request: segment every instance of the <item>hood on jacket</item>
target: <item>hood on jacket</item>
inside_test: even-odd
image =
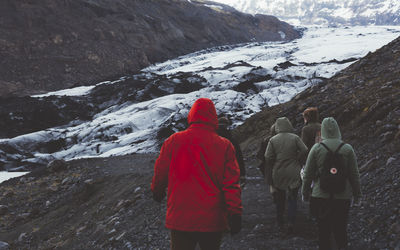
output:
[[[281,117],[277,119],[275,123],[275,132],[278,133],[289,133],[293,132],[293,127],[291,123],[288,118],[284,117]]]
[[[218,121],[216,111],[214,104],[210,99],[206,98],[199,98],[199,99],[195,101],[195,102],[191,108],[188,115],[188,124],[190,125],[194,123],[200,123],[207,124],[211,126],[216,130],[218,127]]]
[[[230,123],[228,118],[226,117],[220,117],[218,120],[218,127],[220,128],[227,129]]]
[[[322,121],[321,128],[321,135],[322,139],[341,139],[341,133],[338,125],[336,121],[333,117],[327,117]]]

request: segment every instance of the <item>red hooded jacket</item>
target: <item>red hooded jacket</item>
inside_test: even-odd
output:
[[[200,98],[193,105],[188,116],[189,128],[184,131],[173,134],[164,143],[154,167],[154,174],[151,186],[152,193],[163,194],[168,187],[167,200],[166,228],[183,231],[212,232],[224,231],[228,229],[227,217],[233,214],[241,214],[242,210],[241,199],[241,191],[239,183],[240,171],[236,159],[233,145],[226,139],[217,135],[216,130],[218,126],[216,111],[213,103],[210,99]]]

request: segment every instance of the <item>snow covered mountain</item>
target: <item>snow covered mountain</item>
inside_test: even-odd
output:
[[[366,25],[370,24],[381,25],[400,25],[400,0],[215,0],[218,2],[228,4],[240,11],[253,14],[265,14],[272,15],[294,24],[317,24],[340,25]]]
[[[60,114],[72,101],[86,102],[82,108],[95,107],[95,112],[89,120],[73,120],[62,126],[47,129],[7,139],[0,139],[0,167],[7,169],[29,166],[33,164],[44,164],[53,159],[69,159],[99,156],[103,157],[138,152],[148,152],[157,151],[165,138],[171,134],[186,127],[186,117],[191,106],[198,97],[209,97],[215,102],[218,114],[227,114],[232,119],[232,127],[239,125],[253,114],[264,108],[288,101],[298,93],[315,84],[323,84],[323,80],[331,77],[358,59],[388,43],[400,35],[400,27],[375,27],[330,28],[310,27],[305,30],[302,38],[289,42],[277,42],[255,43],[217,47],[197,52],[145,68],[138,74],[124,77],[115,81],[102,82],[94,86],[77,88],[35,96],[38,101],[59,104]],[[9,111],[4,119],[23,122],[24,116]]]

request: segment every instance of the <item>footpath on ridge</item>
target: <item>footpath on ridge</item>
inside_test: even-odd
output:
[[[254,158],[246,161],[247,178],[245,186],[242,191],[243,212],[242,223],[242,230],[239,234],[232,237],[229,234],[224,237],[221,249],[246,249],[250,250],[267,249],[317,249],[317,240],[316,227],[308,218],[308,204],[302,203],[299,189],[298,204],[298,213],[297,215],[294,234],[288,235],[284,232],[279,232],[276,223],[276,209],[267,185],[257,166],[257,162]]]

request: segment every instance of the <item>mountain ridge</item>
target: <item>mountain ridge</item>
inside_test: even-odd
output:
[[[21,96],[34,94],[77,86],[94,84],[98,82],[133,73],[153,63],[162,61],[202,49],[219,45],[258,41],[290,40],[299,37],[299,33],[291,26],[271,16],[253,16],[241,13],[227,6],[219,4],[210,5],[208,1],[162,0],[142,1],[119,0],[113,1],[103,0],[99,1],[85,0],[70,1],[66,0],[40,1],[4,0],[0,5],[0,59],[0,96],[14,95]]]

